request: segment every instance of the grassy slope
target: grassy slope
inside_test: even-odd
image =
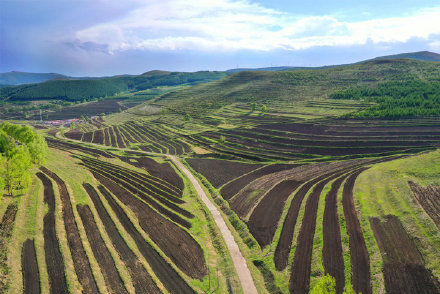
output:
[[[440,150],[380,164],[374,166],[360,175],[355,185],[354,192],[355,203],[360,211],[362,226],[372,261],[372,277],[374,282],[380,279],[381,262],[380,254],[368,221],[369,216],[380,216],[391,214],[398,216],[406,230],[415,240],[418,247],[425,259],[427,267],[438,277],[440,277],[440,233],[433,222],[416,201],[408,185],[408,179],[423,185],[433,184],[440,184],[439,176],[440,172]]]
[[[296,101],[313,100],[319,100],[327,98],[334,91],[356,85],[368,85],[383,81],[399,79],[405,79],[409,77],[417,77],[423,80],[428,80],[439,77],[440,71],[440,63],[428,62],[405,59],[397,59],[395,60],[381,60],[334,68],[319,70],[308,70],[289,72],[274,72],[254,71],[236,73],[221,80],[166,94],[153,102],[179,113],[188,113],[194,116],[200,116],[204,114],[209,114],[214,110],[236,102],[253,102],[264,103],[271,107],[282,108]]]

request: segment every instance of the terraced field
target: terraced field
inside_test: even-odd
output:
[[[402,293],[414,293],[422,287],[414,281],[402,286],[395,281],[416,272],[427,286],[426,293],[437,293],[439,264],[425,263],[423,258],[417,262],[417,269],[409,269],[407,261],[387,260],[388,252],[402,252],[382,244],[389,234],[394,238],[406,235],[401,232],[393,233],[394,227],[381,226],[381,220],[389,218],[383,214],[374,215],[369,226],[369,213],[364,215],[356,193],[357,179],[375,166],[408,158],[416,154],[435,150],[440,144],[440,122],[434,119],[387,121],[346,120],[329,118],[305,121],[297,117],[273,113],[264,116],[246,115],[249,109],[235,106],[201,120],[205,126],[211,123],[209,131],[177,131],[177,127],[141,121],[129,121],[123,124],[93,131],[70,139],[118,148],[132,148],[122,156],[71,142],[52,139],[51,146],[77,154],[79,150],[94,157],[78,156],[84,166],[89,169],[107,192],[119,196],[118,200],[135,213],[141,227],[168,257],[181,246],[171,240],[161,241],[159,231],[173,230],[171,234],[191,245],[191,239],[177,228],[191,229],[194,216],[186,207],[181,197],[184,184],[168,164],[154,161],[142,152],[176,154],[184,157],[187,165],[210,191],[214,201],[222,210],[241,243],[240,249],[254,258],[251,270],[255,279],[263,279],[265,289],[270,292],[308,293],[320,279],[321,275],[330,274],[335,280],[337,294],[349,288],[359,293],[379,293],[384,287],[389,293],[395,287]],[[411,182],[410,186],[420,207],[435,223],[438,217],[437,186],[423,187]],[[192,278],[201,278],[205,272],[203,265],[189,267],[177,257],[169,257],[179,270]],[[185,252],[185,259],[191,259],[194,265],[202,258],[194,242]],[[217,119],[242,122],[247,127],[219,127]],[[125,162],[126,166],[118,166],[99,159],[110,156]],[[158,230],[160,219],[169,220],[170,228],[162,227]],[[146,213],[140,203],[145,203],[153,209]],[[143,222],[144,213],[156,216]],[[195,151],[194,147],[206,150],[201,154]],[[417,245],[412,246],[414,252],[421,252]],[[403,291],[406,286],[413,290]],[[142,171],[147,172],[149,176],[142,175]]]
[[[17,228],[17,242],[23,242],[10,258],[18,257],[21,262],[12,265],[14,284],[13,288],[25,293],[39,293],[44,290],[53,293],[196,293],[203,291],[227,291],[228,287],[237,291],[241,289],[229,258],[221,257],[224,251],[222,242],[217,243],[217,249],[209,246],[216,235],[208,225],[211,220],[201,219],[207,217],[196,200],[190,196],[186,182],[170,163],[157,161],[149,156],[136,157],[135,167],[129,164],[130,159],[94,148],[55,139],[48,138],[52,154],[47,167],[41,167],[34,178],[35,188],[31,193],[37,195],[34,204],[23,202],[17,207],[17,202],[13,201],[6,211],[2,211],[0,246],[8,246],[7,240],[11,237],[16,212],[33,226],[38,220],[30,218],[29,210],[46,211],[41,222],[41,231],[32,229],[33,233]],[[62,170],[63,163],[58,160],[60,156],[74,163],[70,171]]]

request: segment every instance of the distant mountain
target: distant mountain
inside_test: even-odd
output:
[[[14,71],[10,71],[12,72],[0,73],[0,85],[18,85],[25,84],[38,83],[54,79],[65,79],[70,77],[61,74],[53,73],[33,73]]]
[[[392,55],[377,57],[371,60],[384,59],[400,59],[405,58],[418,60],[427,61],[431,61],[440,62],[440,54],[434,53],[435,52],[423,51],[418,51],[420,52],[405,53]]]
[[[376,57],[375,58],[362,61],[354,63],[348,64],[331,65],[314,67],[303,67],[281,66],[275,67],[253,68],[242,68],[230,69],[225,72],[235,73],[243,71],[285,71],[308,70],[315,70],[331,68],[361,63],[370,61],[374,60],[391,59],[411,59],[425,61],[429,61],[440,62],[440,54],[428,51],[418,51],[420,52],[405,53]]]

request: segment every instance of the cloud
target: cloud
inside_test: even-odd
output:
[[[410,15],[360,21],[343,21],[330,15],[300,17],[264,7],[244,0],[149,0],[139,2],[139,6],[124,17],[110,22],[105,22],[76,32],[75,38],[85,43],[90,42],[107,45],[109,52],[129,50],[176,50],[221,51],[248,50],[267,51],[280,49],[287,50],[298,50],[321,46],[345,46],[365,44],[369,42],[378,43],[386,43],[405,42],[414,37],[428,39],[431,35],[440,34],[440,7],[418,10]]]

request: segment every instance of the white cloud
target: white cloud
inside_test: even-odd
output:
[[[343,21],[329,15],[300,17],[271,9],[243,0],[137,0],[141,5],[123,18],[93,26],[77,32],[75,38],[83,42],[91,42],[108,45],[110,52],[130,49],[163,50],[186,50],[219,51],[249,50],[266,51],[279,49],[292,50],[305,49],[318,46],[344,46],[365,44],[366,42],[381,43],[405,42],[414,37],[426,39],[433,35],[440,34],[440,7],[416,11],[411,15],[354,22]]]

